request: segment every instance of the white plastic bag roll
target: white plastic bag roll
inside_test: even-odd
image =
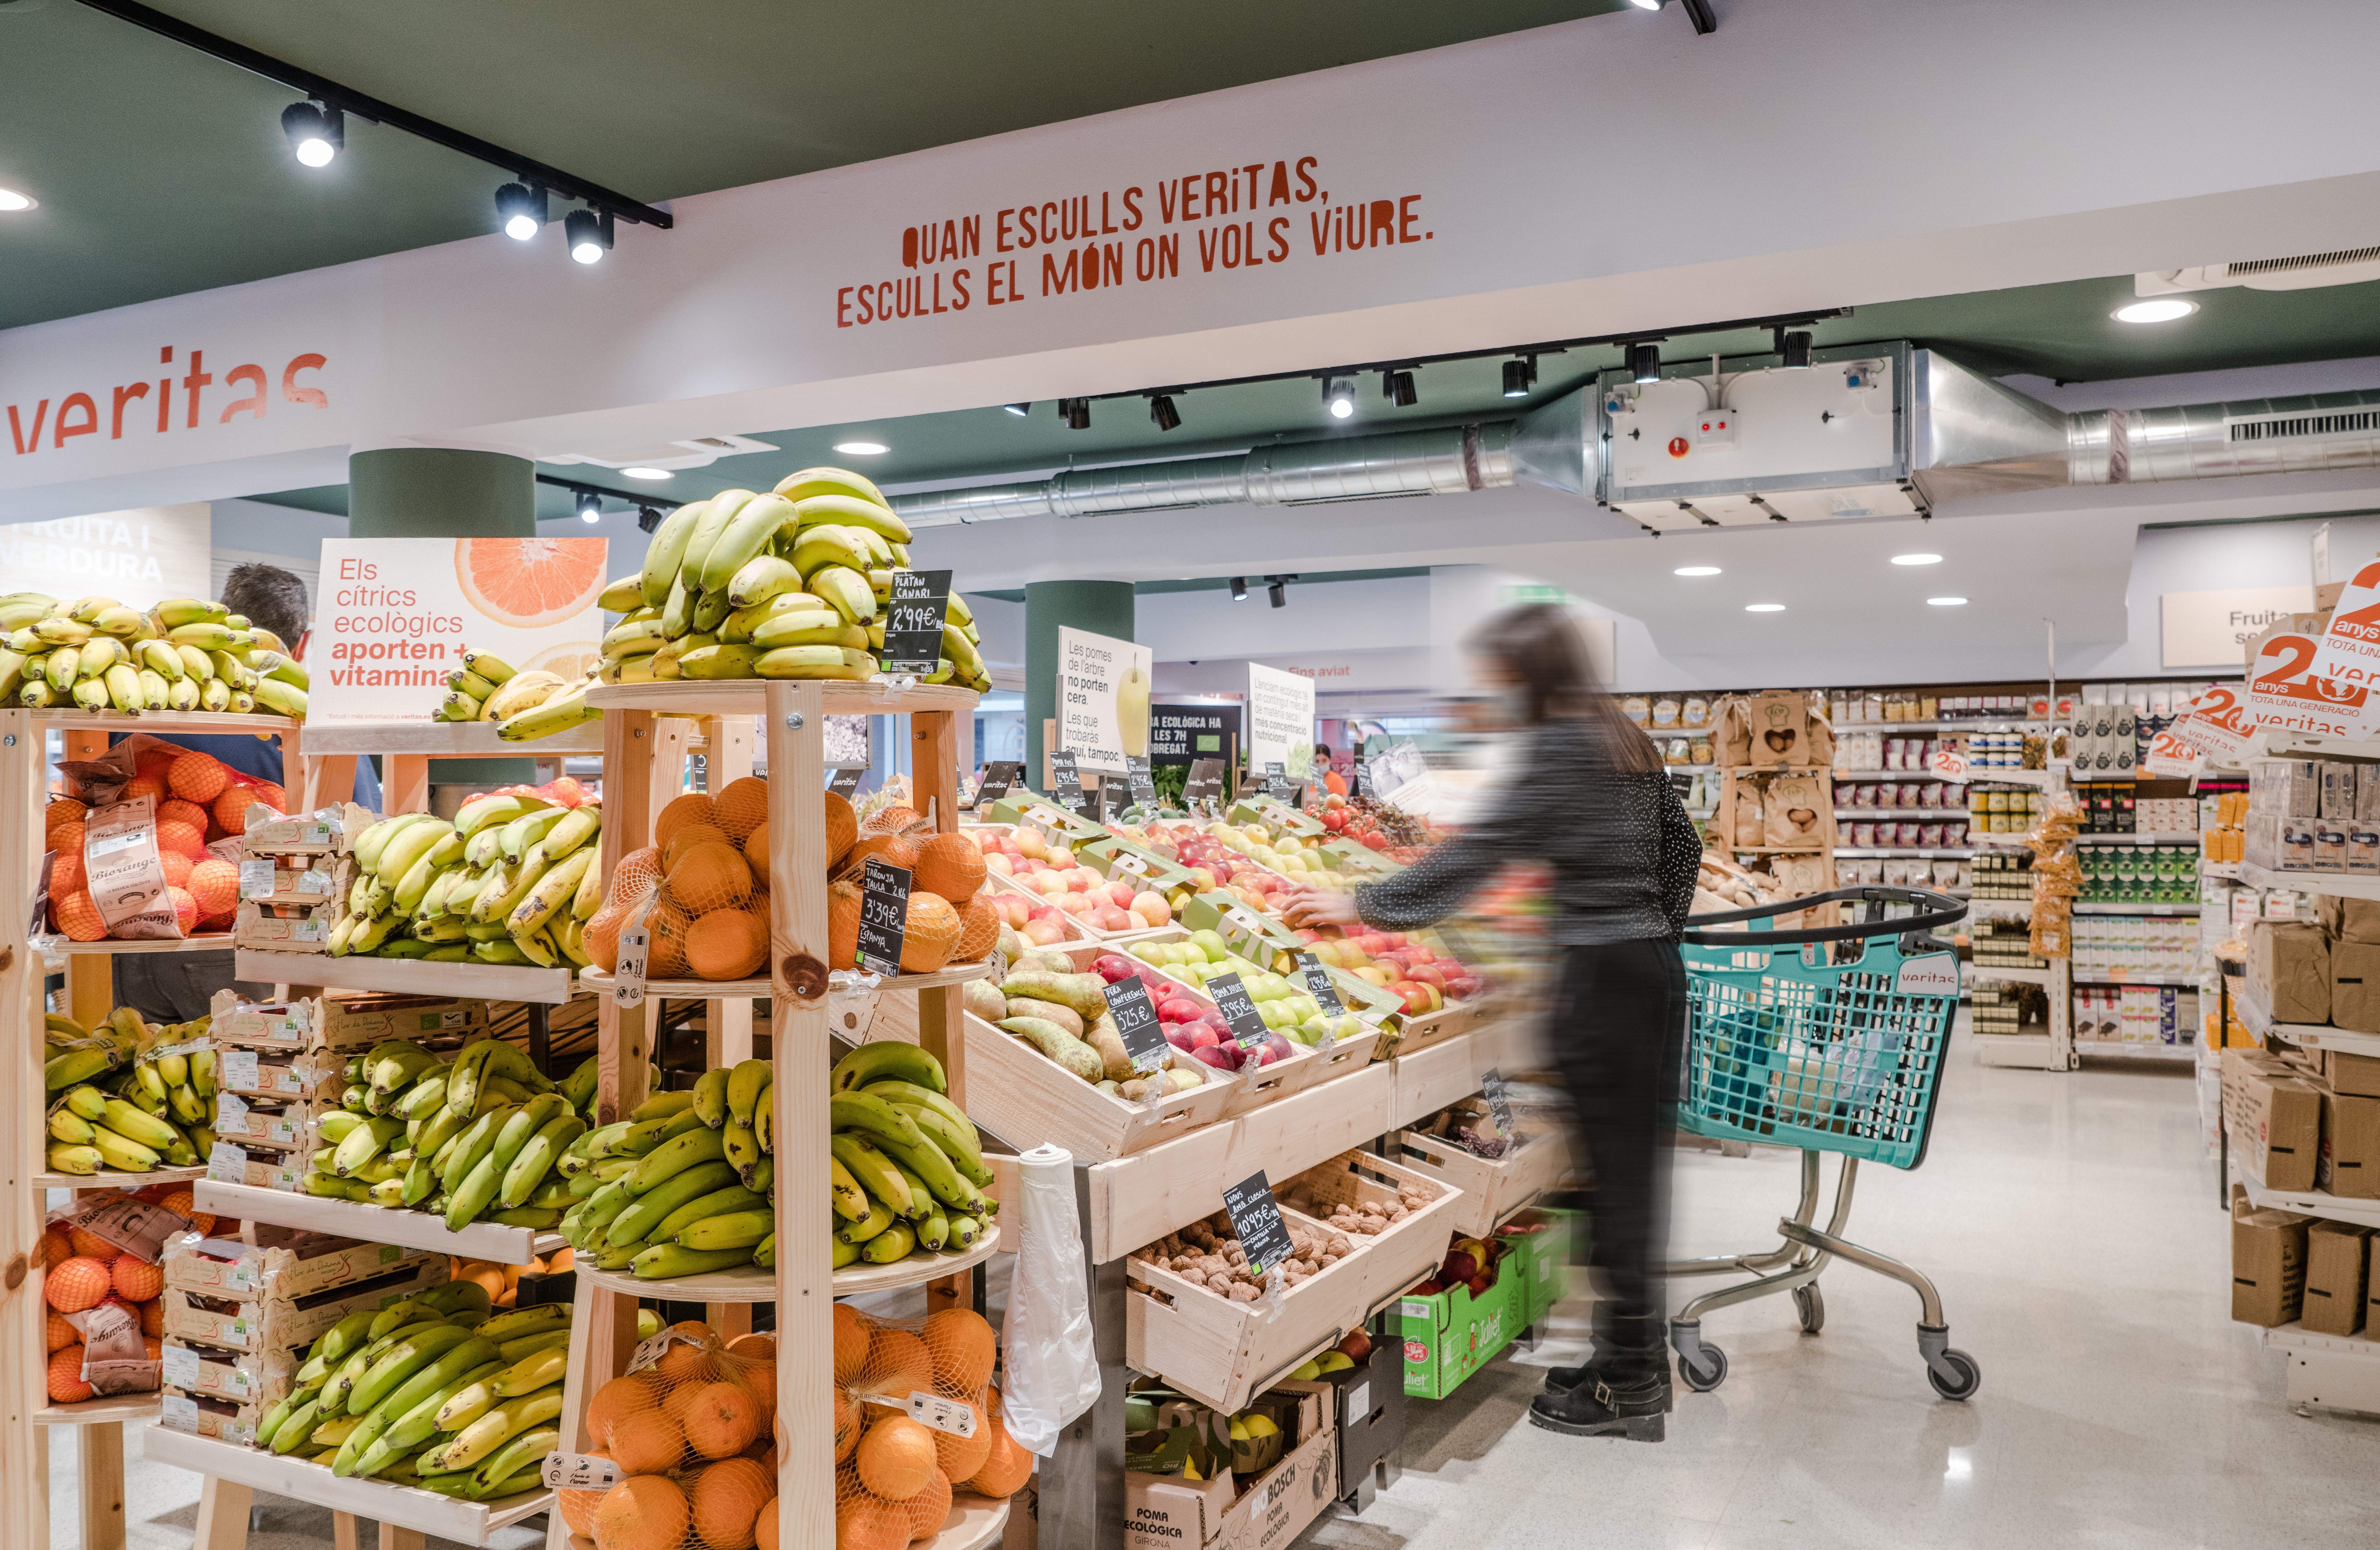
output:
[[[1019,1200],[1003,1203],[1003,1231],[1013,1220],[1017,1235],[1017,1256],[1002,1334],[1002,1419],[1006,1430],[1019,1445],[1038,1457],[1050,1457],[1062,1428],[1093,1406],[1101,1389],[1089,1308],[1071,1153],[1045,1144],[1019,1156]]]

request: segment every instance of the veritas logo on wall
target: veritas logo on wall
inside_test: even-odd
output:
[[[49,397],[6,406],[12,452],[20,457],[66,448],[77,438],[104,435],[110,441],[232,422],[238,418],[262,421],[275,403],[326,409],[331,402],[318,376],[329,362],[321,352],[302,352],[278,363],[241,362],[217,374],[207,368],[204,348],[190,348],[177,375],[176,346],[159,347],[160,375],[112,385],[102,394],[68,389],[54,400]]]
[[[1435,239],[1420,210],[1421,194],[1330,189],[1318,156],[1259,157],[1241,165],[1167,176],[1117,189],[1056,191],[1038,201],[948,215],[907,227],[899,236],[899,273],[837,287],[834,311],[838,328],[866,325],[1184,278],[1185,261],[1203,275],[1322,260]]]

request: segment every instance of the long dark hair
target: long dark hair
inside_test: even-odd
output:
[[[1561,607],[1549,604],[1530,604],[1506,610],[1483,623],[1467,642],[1471,650],[1492,660],[1527,692],[1527,720],[1532,726],[1558,716],[1582,717],[1596,723],[1610,756],[1621,770],[1633,773],[1658,773],[1664,766],[1648,736],[1627,719],[1613,698],[1596,683],[1587,663],[1585,643],[1571,616]]]

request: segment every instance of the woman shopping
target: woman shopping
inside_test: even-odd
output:
[[[1660,1268],[1667,1231],[1666,1162],[1660,1153],[1676,1089],[1687,1001],[1678,943],[1692,900],[1701,843],[1648,738],[1590,678],[1580,635],[1561,608],[1536,604],[1490,619],[1468,644],[1516,742],[1500,787],[1480,800],[1463,834],[1390,879],[1345,893],[1301,889],[1286,910],[1291,923],[1415,930],[1451,915],[1509,863],[1534,861],[1550,868],[1550,940],[1560,948],[1547,1042],[1572,1099],[1578,1154],[1590,1169],[1590,1263],[1597,1275],[1596,1348],[1586,1366],[1554,1370],[1531,1410],[1534,1423],[1568,1434],[1660,1440],[1671,1398]]]

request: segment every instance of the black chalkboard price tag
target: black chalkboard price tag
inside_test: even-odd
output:
[[[1057,801],[1078,815],[1085,812],[1087,804],[1081,783],[1076,754],[1071,750],[1053,751],[1049,756]]]
[[[994,762],[987,764],[977,796],[977,806],[980,809],[1003,798],[1016,783],[1023,766],[1018,762]]]
[[[870,856],[864,869],[857,953],[860,968],[880,975],[898,974],[904,942],[907,905],[912,885],[912,872]]]
[[[1223,763],[1218,759],[1196,759],[1192,762],[1185,782],[1184,801],[1220,800],[1222,793]]]
[[[1237,1043],[1245,1049],[1253,1049],[1265,1044],[1269,1031],[1238,973],[1228,973],[1211,978],[1204,988],[1224,1017]]]
[[[1287,1263],[1293,1249],[1287,1227],[1263,1170],[1224,1190],[1224,1204],[1251,1271],[1261,1275]]]
[[[1499,1070],[1491,1069],[1482,1077],[1482,1091],[1500,1135],[1509,1138],[1515,1134],[1505,1082]]]
[[[1295,958],[1302,970],[1305,986],[1326,1015],[1337,1016],[1345,1012],[1345,1007],[1330,977],[1328,970],[1311,953],[1298,953]]]
[[[1144,1074],[1155,1071],[1164,1065],[1171,1047],[1144,983],[1138,978],[1128,978],[1103,987],[1111,1019],[1135,1070]]]
[[[837,767],[831,775],[827,789],[848,800],[856,790],[861,777],[867,772],[861,767]]]
[[[937,670],[941,654],[942,631],[953,572],[946,569],[924,572],[898,568],[892,573],[892,592],[885,616],[885,636],[879,658],[881,670],[890,674],[929,675]]]
[[[1149,761],[1146,755],[1127,755],[1125,759],[1127,785],[1132,803],[1152,808],[1157,805],[1157,795],[1152,779]]]

